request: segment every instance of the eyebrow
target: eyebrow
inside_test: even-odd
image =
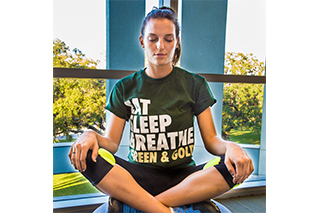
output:
[[[149,36],[159,36],[157,34],[151,33],[150,32]],[[174,34],[166,34],[165,37],[168,36],[174,36]]]

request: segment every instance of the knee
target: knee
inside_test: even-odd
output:
[[[86,160],[87,168],[82,174],[90,181],[93,186],[97,185],[110,170],[114,167],[115,163],[115,159],[113,155],[109,152],[108,151],[103,149],[99,149],[99,154],[95,163],[92,159],[92,151],[90,150],[88,151]]]

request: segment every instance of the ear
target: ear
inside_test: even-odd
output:
[[[142,35],[140,35],[139,38],[140,44],[143,49],[144,49],[144,43]]]

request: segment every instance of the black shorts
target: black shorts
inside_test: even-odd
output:
[[[94,163],[91,158],[92,151],[90,149],[87,155],[87,167],[86,171],[82,173],[90,182],[94,185],[98,184],[102,179],[112,168],[115,163],[119,165],[125,169],[131,174],[138,184],[151,194],[155,196],[166,190],[171,188],[179,183],[188,176],[197,171],[199,171],[211,166],[214,166],[221,174],[224,178],[228,184],[230,188],[234,187],[235,185],[232,181],[233,178],[227,169],[226,165],[224,163],[224,156],[219,157],[205,164],[195,166],[191,166],[181,169],[156,169],[129,162],[120,158],[116,156],[111,156],[112,160],[106,160],[106,157],[100,156],[100,153],[97,159],[97,163]],[[109,156],[111,155],[109,152]]]

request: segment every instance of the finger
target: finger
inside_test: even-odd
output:
[[[243,174],[242,170],[243,172],[243,169],[241,165],[236,163],[235,165],[236,169],[235,177],[234,178],[234,182],[235,184],[239,184],[241,179],[242,179]]]
[[[78,144],[74,147],[76,148],[73,154],[74,155],[74,159],[75,165],[77,170],[81,172],[81,168],[82,170],[80,160],[81,150],[81,146],[82,145]]]
[[[225,164],[229,172],[232,176],[233,177],[233,181],[235,184],[235,170],[229,158],[226,158],[225,160]]]
[[[78,169],[76,167],[75,156],[76,158],[75,152],[76,154],[75,149],[73,146],[70,150],[70,154],[69,152],[70,157],[70,161],[74,168],[74,169]]]
[[[236,167],[236,171],[237,171],[235,180],[237,184],[241,183],[248,177],[249,173],[248,174],[249,168],[249,163],[250,157],[249,159],[245,152],[244,151],[245,155],[245,156],[237,160],[237,162],[235,162]]]
[[[250,174],[247,172],[246,173],[238,177],[240,178],[238,180],[237,183],[242,183],[248,178]]]
[[[237,182],[236,180],[236,184],[242,184],[246,178],[245,176],[239,176]]]
[[[243,158],[245,159],[240,161],[241,162],[236,163],[237,169],[237,175],[236,179],[237,183],[243,183],[250,175],[253,171],[253,166],[252,161],[247,155],[247,158]]]
[[[92,159],[95,163],[98,156],[98,152],[99,148],[98,144],[96,144],[93,146],[92,153]]]
[[[246,157],[246,166],[247,164],[246,178],[250,176],[254,170],[254,168],[252,160],[249,156],[247,152],[244,150],[242,151],[245,153]]]
[[[76,170],[75,162],[75,158],[74,154],[75,150],[75,145],[77,141],[76,142],[71,145],[73,146],[71,146],[68,154],[70,162],[73,166]]]
[[[80,164],[81,170],[78,171],[83,172],[86,170],[86,160],[88,151],[89,150],[84,147],[82,147],[81,151],[80,160]]]

